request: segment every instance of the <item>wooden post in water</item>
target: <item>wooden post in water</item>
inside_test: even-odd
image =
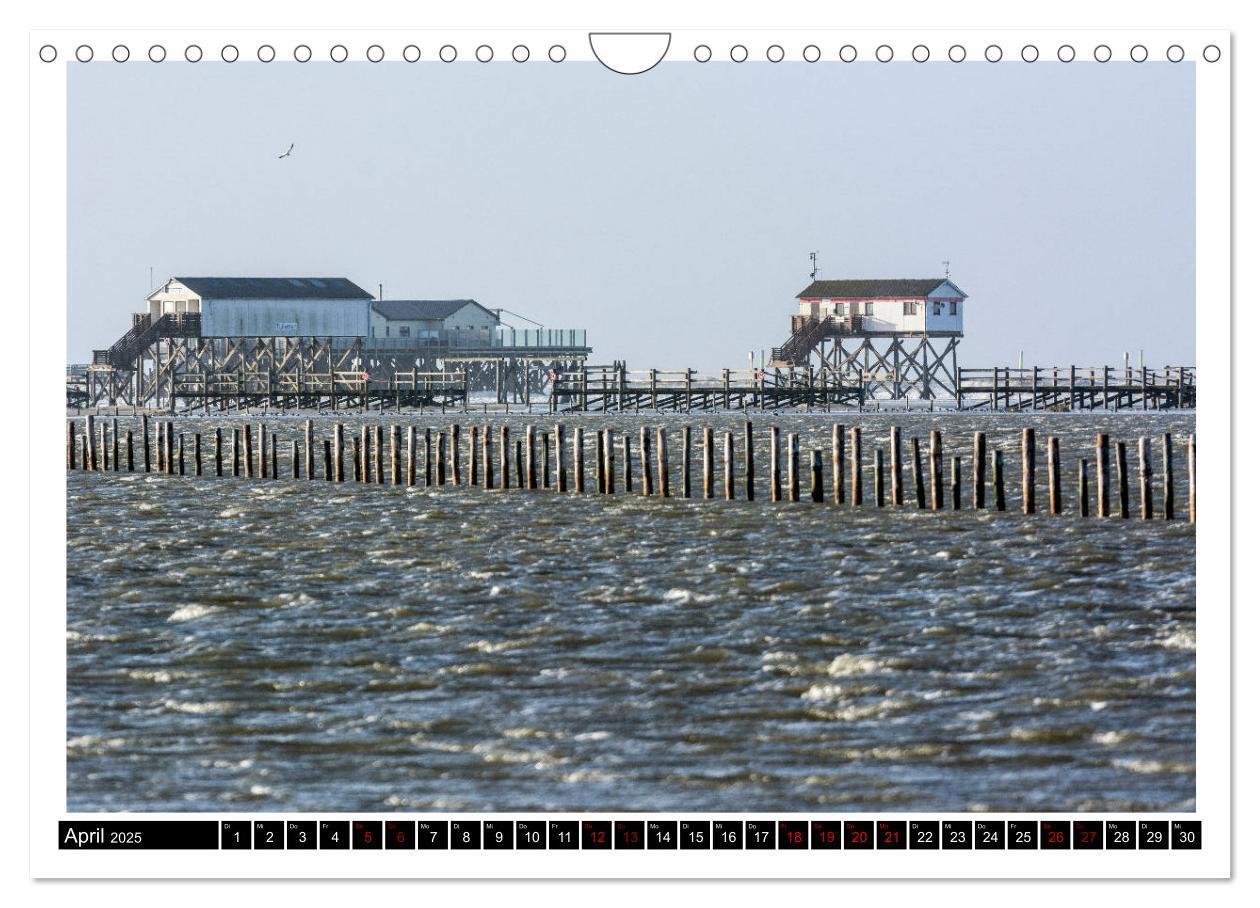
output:
[[[499,458],[500,476],[500,490],[508,490],[510,483],[510,466],[509,461],[510,453],[510,449],[509,445],[510,437],[509,429],[507,425],[500,426],[500,454]]]
[[[639,447],[641,482],[641,491],[643,496],[649,496],[653,493],[650,463],[650,436],[648,427],[645,425],[640,428],[640,443]]]
[[[178,434],[177,449],[178,453],[177,457],[178,475],[185,476],[185,467],[184,444],[185,435],[182,432]]]
[[[143,415],[141,419],[141,424],[142,446],[144,466],[144,472],[148,474],[151,470],[151,458],[149,428],[149,416]],[[87,466],[85,462],[84,469]]]
[[[962,503],[961,476],[962,472],[961,465],[961,457],[955,456],[951,458],[951,498],[952,510],[957,511],[961,509]]]
[[[495,488],[494,475],[494,464],[491,428],[490,424],[484,424],[482,432],[483,441],[482,445],[483,479],[484,488],[488,490]]]
[[[81,447],[81,455],[80,459],[84,470],[88,470],[89,456],[89,443],[86,433],[80,437]]]
[[[1095,464],[1096,469],[1097,503],[1097,516],[1104,518],[1110,516],[1110,469],[1109,459],[1110,455],[1109,438],[1106,433],[1099,433],[1096,438]]]
[[[417,444],[417,428],[412,424],[408,429],[406,453],[407,467],[407,486],[413,488],[416,484],[417,468],[416,464]],[[337,474],[337,481],[341,482],[340,469],[340,458],[338,454]],[[338,446],[341,441],[338,437]]]
[[[985,491],[986,443],[986,437],[984,432],[975,432],[973,439],[973,508],[978,510],[985,507]]]
[[[434,480],[434,451],[432,435],[432,431],[430,427],[426,427],[425,434],[425,487],[432,487]]]
[[[517,439],[515,443],[515,468],[517,489],[526,489],[526,481],[524,473],[524,456],[523,449],[524,447],[522,439]]]
[[[88,440],[88,455],[85,466],[88,471],[95,471],[97,468],[97,444],[95,436],[95,420],[93,415],[87,415],[85,422],[85,435]]]
[[[691,471],[692,449],[691,429],[690,425],[685,425],[682,430],[682,497],[689,499],[691,495]]]
[[[780,459],[779,430],[778,426],[770,426],[770,448],[769,457],[771,478],[770,489],[770,498],[772,502],[779,502],[782,496]]]
[[[269,457],[268,434],[265,423],[260,423],[258,427],[259,443],[259,452],[258,475],[260,479],[265,479],[268,475],[268,463]]]
[[[1088,483],[1089,463],[1087,458],[1081,458],[1079,462],[1078,481],[1079,512],[1081,517],[1088,517],[1090,512],[1089,493]]]
[[[374,480],[376,484],[384,484],[384,460],[383,427],[379,424],[374,426],[373,440]],[[308,467],[311,465],[308,458]]]
[[[1057,516],[1062,514],[1059,438],[1050,435],[1047,442],[1047,457],[1049,476],[1049,505],[1051,514]]]
[[[334,427],[334,440],[333,445],[334,449],[335,481],[338,483],[344,483],[345,479],[344,460],[344,427],[342,423],[337,423]],[[414,426],[411,431],[414,442]]]
[[[174,449],[174,421],[168,421],[166,425],[167,437],[167,442],[168,460],[167,469],[168,475],[174,473],[174,465],[171,460],[171,454]]]
[[[446,483],[446,457],[445,450],[447,437],[446,433],[438,432],[436,440],[436,484],[443,487]],[[506,464],[504,472],[506,478]]]
[[[254,474],[253,441],[252,440],[252,428],[247,422],[242,426],[243,448],[243,456],[246,478],[252,478]]]
[[[157,450],[157,472],[163,474],[167,473],[166,438],[166,424],[164,420],[160,420],[155,423],[155,438]],[[89,451],[91,448],[91,432],[87,431],[89,439]]]
[[[361,444],[359,436],[352,436],[353,446],[352,454],[353,474],[354,483],[361,483],[364,481],[362,468],[363,462],[361,451]]]
[[[665,428],[657,428],[657,452],[659,493],[661,497],[669,497],[669,469],[667,435]]]
[[[623,481],[624,491],[629,493],[633,491],[632,447],[630,434],[622,434],[623,470]]]
[[[799,438],[798,433],[788,433],[788,498],[790,502],[798,502],[800,498],[799,465]]]
[[[744,428],[744,441],[745,459],[744,468],[746,499],[752,501],[755,497],[755,468],[753,438],[753,427],[751,421],[746,420]]]
[[[1189,521],[1194,525],[1197,516],[1196,511],[1197,488],[1196,477],[1196,437],[1192,433],[1187,440],[1187,464],[1188,486],[1188,513]]]
[[[557,492],[562,493],[567,492],[567,481],[564,452],[565,447],[564,440],[564,428],[563,424],[557,424],[554,429],[557,485]]]
[[[811,500],[816,503],[824,502],[825,497],[823,479],[823,464],[822,453],[820,449],[815,448],[811,450]]]
[[[542,488],[549,491],[551,487],[551,435],[544,431],[541,435],[543,446],[541,458],[542,468]]]
[[[214,455],[215,463],[215,473],[216,477],[222,477],[223,473],[223,434],[221,428],[215,428],[215,451]]]
[[[76,454],[76,425],[75,420],[71,419],[66,421],[67,433],[67,469],[72,471],[76,469],[76,463],[77,459]]]
[[[1119,516],[1122,520],[1130,517],[1130,507],[1127,454],[1126,445],[1123,441],[1118,441],[1114,444],[1115,449]]]
[[[877,507],[882,509],[885,505],[884,474],[884,448],[877,447],[874,452],[873,469],[873,481],[875,498]]]
[[[313,479],[314,473],[314,455],[313,432],[313,420],[307,419],[304,424],[304,463],[305,477],[308,481]],[[379,436],[376,443],[379,445]],[[378,475],[378,482],[381,480]]]
[[[605,431],[596,429],[594,433],[595,441],[596,494],[607,494],[607,465],[605,447]]]
[[[834,502],[838,505],[844,504],[845,498],[845,443],[844,426],[840,424],[833,424],[832,431],[832,474],[833,496]]]
[[[479,483],[479,464],[477,453],[479,434],[479,428],[474,424],[469,427],[469,436],[467,449],[469,464],[469,486],[476,487]]]
[[[391,427],[390,440],[390,471],[391,485],[396,486],[402,484],[401,439],[401,430],[399,425],[393,423]]]
[[[994,505],[995,509],[1000,512],[1006,510],[1003,468],[1003,458],[1001,450],[995,449],[992,452],[992,474]]]
[[[107,472],[109,468],[109,453],[106,422],[102,419],[96,441],[96,448],[99,453],[100,461],[100,469]]]
[[[111,459],[114,471],[120,470],[119,453],[120,437],[118,421],[116,418],[112,420],[111,429],[111,444],[112,448]]]
[[[1150,520],[1153,516],[1153,497],[1151,485],[1152,467],[1150,458],[1149,441],[1148,437],[1143,436],[1139,438],[1139,472],[1141,503],[1141,520]]]
[[[532,423],[525,427],[525,461],[526,485],[529,490],[535,490],[539,487],[537,481],[535,427]]]
[[[240,473],[241,449],[240,429],[233,428],[233,435],[232,458],[232,473],[233,477],[239,477]]]
[[[604,468],[604,473],[608,487],[604,490],[606,495],[617,495],[617,479],[616,442],[612,436],[612,429],[606,428],[604,432],[604,455],[606,462]]]
[[[1036,509],[1035,494],[1035,437],[1033,428],[1024,428],[1021,433],[1021,474],[1023,513],[1027,515],[1035,513]]]
[[[132,430],[128,429],[126,433],[126,446],[127,468],[127,472],[134,472],[134,458],[133,435]]]
[[[944,506],[944,493],[942,469],[942,462],[943,456],[940,430],[931,430],[929,437],[929,457],[931,488],[932,511],[942,510]]]
[[[202,456],[201,433],[199,432],[194,434],[194,474],[199,477],[203,475],[202,460]]]
[[[459,438],[460,428],[458,424],[452,424],[450,431],[450,444],[451,476],[452,484],[457,485],[461,485],[461,467],[459,449]]]
[[[714,495],[714,443],[713,431],[711,427],[705,427],[702,431],[702,494],[705,499],[712,499]]]
[[[902,463],[901,432],[899,426],[891,426],[890,431],[890,461],[892,504],[896,506],[904,505],[904,495],[902,477]]]
[[[1171,433],[1162,433],[1162,479],[1164,520],[1175,520],[1174,497],[1174,484],[1172,468],[1173,454]]]
[[[323,454],[324,477],[325,481],[331,482],[335,480],[333,467],[332,446],[332,441],[326,438],[322,440]],[[275,447],[273,444],[273,452]]]
[[[912,452],[912,473],[915,486],[917,508],[922,509],[926,508],[926,496],[919,439],[913,436],[911,440]]]
[[[273,478],[278,478],[278,464],[277,439],[277,435],[273,432],[271,435],[270,456],[271,460],[271,474]]]
[[[863,498],[862,491],[861,466],[861,429],[857,426],[852,426],[850,430],[850,456],[852,460],[850,476],[850,495],[852,507],[861,507]]]
[[[735,496],[734,484],[734,450],[733,433],[726,431],[723,435],[724,477],[724,492],[726,501],[733,500]]]
[[[582,494],[585,490],[585,476],[584,433],[583,426],[574,426],[573,441],[574,477],[575,492]]]
[[[370,458],[371,440],[370,429],[368,425],[364,424],[361,428],[360,436],[361,438],[361,446],[358,453],[358,459],[360,462],[360,479],[362,483],[367,484],[372,482],[372,472],[370,468]]]
[[[300,478],[300,445],[298,439],[293,439],[291,443],[291,478],[295,480]]]

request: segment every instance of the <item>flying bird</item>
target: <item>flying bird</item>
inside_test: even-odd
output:
[[[291,155],[291,153],[294,147],[294,143],[291,143],[288,149],[282,154],[278,156],[278,159],[283,159]]]

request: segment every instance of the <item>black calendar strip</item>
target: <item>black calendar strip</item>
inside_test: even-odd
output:
[[[109,820],[59,821],[59,847],[64,850],[310,850],[335,851],[401,850],[548,850],[552,851],[727,850],[831,851],[836,850],[1006,850],[1182,850],[1202,848],[1202,820],[903,820],[705,820],[701,819],[567,820],[422,820],[406,819],[328,820]]]

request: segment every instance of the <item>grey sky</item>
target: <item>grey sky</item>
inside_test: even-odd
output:
[[[955,280],[970,295],[960,364],[974,366],[1013,362],[1103,364],[1145,347],[1147,364],[1194,362],[1194,74],[1190,64],[675,64],[635,77],[617,76],[597,64],[99,64],[69,68],[69,358],[81,362],[124,332],[147,290],[150,265],[157,280],[170,275],[343,275],[386,297],[465,297],[525,314],[552,327],[587,327],[598,363],[627,358],[632,368],[733,367],[785,340],[796,294],[808,283],[808,251],[819,250],[821,278],[937,276],[948,257]]]

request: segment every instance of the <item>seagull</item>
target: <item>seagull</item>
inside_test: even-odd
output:
[[[278,159],[283,159],[291,155],[291,153],[294,147],[294,143],[291,143],[288,149],[282,154],[278,156]]]

